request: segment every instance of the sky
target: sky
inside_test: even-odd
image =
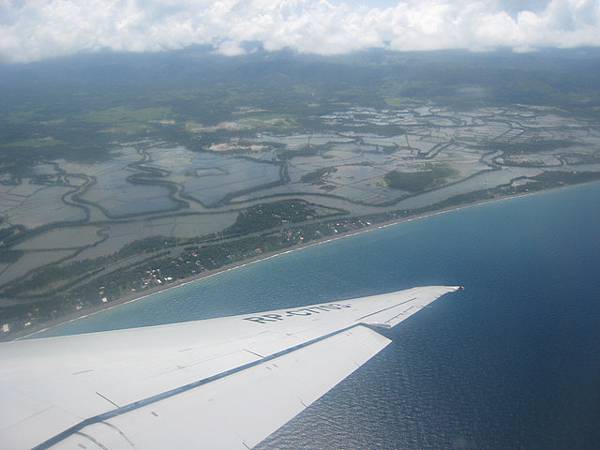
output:
[[[527,52],[546,47],[565,48],[584,46],[600,46],[600,0],[259,0],[0,0],[0,63],[25,63],[60,56],[100,51],[151,52],[183,48],[192,45],[209,45],[218,53],[229,56],[244,54],[249,47],[244,42],[260,42],[265,50],[274,51],[288,48],[299,52],[325,55],[342,54],[370,48],[382,48],[401,51],[460,49],[487,51],[499,48],[509,48],[517,52]]]

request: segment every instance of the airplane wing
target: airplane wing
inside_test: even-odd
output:
[[[253,447],[306,408],[389,344],[390,340],[375,331],[379,327],[393,327],[444,294],[460,289],[452,286],[429,286],[380,295],[262,313],[139,328],[50,338],[22,340],[0,344],[0,448],[21,449],[29,448],[138,449],[191,448],[232,449]]]

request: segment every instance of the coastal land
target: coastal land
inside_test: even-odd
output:
[[[212,270],[171,282],[170,284],[155,286],[138,293],[131,293],[116,299],[108,304],[98,304],[82,310],[75,311],[65,316],[48,321],[41,322],[17,332],[11,334],[9,340],[16,340],[32,338],[56,327],[73,322],[127,304],[142,300],[154,294],[163,293],[188,284],[193,283],[254,264],[308,248],[378,230],[408,222],[420,220],[439,215],[496,202],[511,200],[518,198],[547,192],[558,189],[566,189],[574,185],[561,186],[532,192],[527,191],[499,197],[484,199],[461,205],[452,206],[429,212],[425,212],[412,216],[389,220],[354,230],[342,232],[329,237],[322,237],[312,241],[296,245],[286,250],[274,251],[253,257]],[[586,183],[596,183],[600,180],[596,180]]]
[[[437,55],[373,53],[324,60],[283,53],[261,53],[233,60],[192,50],[153,56],[150,61],[104,56],[79,63],[76,59],[60,66],[0,67],[4,102],[0,112],[0,339],[11,340],[57,323],[140,298],[152,293],[309,245],[459,207],[565,186],[600,180],[600,82],[588,66],[600,61],[600,54],[581,59],[571,53],[530,56],[512,55],[490,60],[481,55],[459,54],[441,62]],[[551,65],[556,59],[567,58],[570,66],[582,65],[577,79]],[[180,63],[190,70],[174,79],[161,68]],[[104,78],[81,72],[91,64],[100,74],[105,67],[116,69]],[[543,62],[547,83],[540,85],[538,68]]]

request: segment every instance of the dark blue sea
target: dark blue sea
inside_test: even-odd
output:
[[[439,284],[463,284],[466,290],[439,300],[388,333],[394,343],[262,444],[264,448],[541,449],[600,449],[600,184],[591,184],[463,209],[312,247],[197,282],[54,329],[51,334],[84,332],[214,317],[287,307],[393,291],[420,285]]]

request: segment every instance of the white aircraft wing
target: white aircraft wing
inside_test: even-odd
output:
[[[445,286],[431,286],[380,295],[262,313],[132,329],[50,338],[22,340],[0,344],[0,449],[41,448],[127,449],[202,448],[220,449],[251,448],[298,414],[389,344],[389,340],[373,329],[394,326],[443,295],[460,288]]]

